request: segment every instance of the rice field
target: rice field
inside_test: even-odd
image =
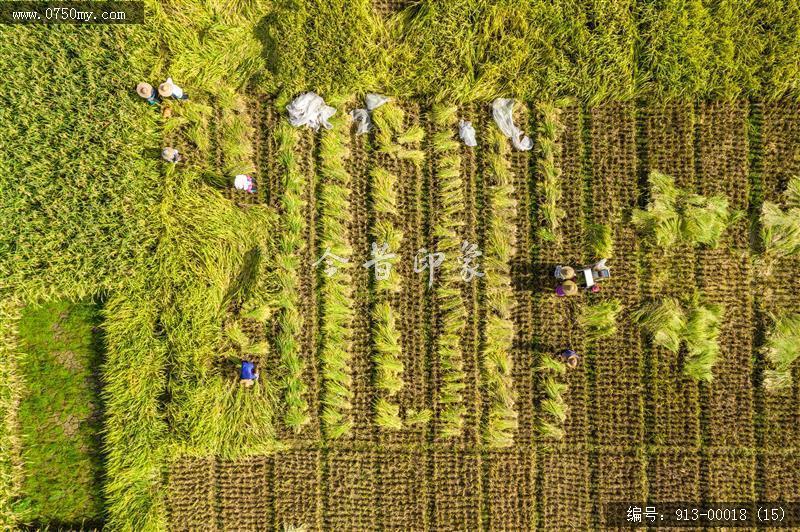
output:
[[[0,296],[0,527],[102,527],[123,530],[603,530],[609,528],[608,502],[800,500],[800,364],[798,354],[800,300],[793,286],[793,260],[800,249],[800,111],[796,88],[798,7],[784,2],[565,2],[407,1],[192,3],[146,1],[147,24],[110,29],[0,27],[0,64],[14,88],[0,97],[0,143],[23,147],[0,156]],[[77,429],[53,431],[63,448],[50,465],[40,454],[55,444],[32,428],[31,398],[39,387],[63,380],[56,393]],[[599,291],[557,298],[553,273],[557,265],[589,266],[605,257],[612,272]],[[285,106],[310,89],[336,109],[328,129],[292,128]],[[136,83],[170,76],[192,97],[149,106],[133,93]],[[530,139],[532,150],[518,150],[493,120],[492,100],[515,97],[513,120]],[[365,92],[385,93],[391,100],[371,112],[371,131],[359,134],[348,112],[364,106]],[[85,309],[80,347],[59,345],[65,309]],[[81,474],[80,489],[62,499],[32,496],[38,485],[57,486],[70,473]],[[252,388],[239,384],[239,361],[256,361],[261,376]],[[474,125],[478,146],[468,147],[458,135],[462,119]],[[158,160],[161,146],[176,147],[184,157],[176,166]],[[57,363],[69,350],[96,372]],[[250,175],[255,192],[234,189],[233,175]],[[28,85],[36,75],[56,87],[50,94]],[[557,356],[568,348],[580,359],[572,369]],[[36,62],[52,49],[46,69]],[[70,304],[90,297],[100,305]]]

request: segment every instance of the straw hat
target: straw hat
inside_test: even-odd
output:
[[[137,85],[136,90],[138,95],[143,98],[148,98],[152,95],[153,87],[149,84],[145,82],[142,82]]]
[[[172,161],[178,153],[179,152],[175,149],[171,147],[166,147],[162,149],[162,153],[161,154],[163,159],[168,161]]]
[[[578,364],[579,359],[578,355],[573,353],[573,354],[568,355],[565,360],[566,365],[569,367],[574,369]]]
[[[170,80],[167,80],[159,85],[158,90],[159,95],[163,97],[168,97],[172,95],[174,86]]]
[[[569,266],[563,266],[562,268],[561,266],[560,274],[563,279],[571,279],[575,277],[575,269]]]
[[[577,284],[573,281],[566,280],[561,285],[561,286],[566,296],[573,296],[577,294],[579,290]]]

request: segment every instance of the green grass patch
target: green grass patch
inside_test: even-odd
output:
[[[19,408],[19,424],[23,464],[22,500],[16,505],[31,519],[44,524],[51,522],[76,524],[100,520],[103,514],[102,487],[99,479],[103,469],[100,441],[102,406],[99,396],[99,371],[103,357],[99,329],[99,312],[95,305],[56,302],[37,308],[29,307],[24,310],[19,325],[19,347],[24,355],[20,369],[25,385]]]
[[[792,384],[792,367],[797,359],[800,358],[800,314],[788,314],[775,319],[775,325],[768,335],[766,344],[763,348],[763,352],[770,364],[770,368],[765,371],[764,385],[768,391],[775,391],[790,388]]]

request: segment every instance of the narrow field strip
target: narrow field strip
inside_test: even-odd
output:
[[[170,465],[167,483],[167,498],[169,513],[168,529],[184,531],[203,529],[217,530],[217,523],[216,500],[218,495],[216,491],[215,469],[216,461],[213,457],[197,458],[184,457]]]
[[[350,121],[343,113],[337,113],[332,122],[333,129],[322,134],[319,158],[320,195],[318,199],[319,221],[319,241],[316,260],[330,260],[330,264],[321,265],[318,269],[328,269],[320,275],[321,325],[320,352],[322,379],[322,409],[321,418],[325,435],[329,439],[335,439],[350,431],[352,424],[352,372],[351,368],[354,304],[351,270],[355,267],[350,261],[353,253],[348,229],[352,221],[350,202],[351,177],[346,168],[349,153]]]
[[[488,530],[493,531],[524,530],[533,530],[536,511],[535,483],[536,473],[535,452],[528,446],[519,446],[518,448],[493,451],[485,456],[488,473],[486,480],[488,497],[486,503],[488,515]]]
[[[706,391],[708,395],[708,425],[704,436],[710,445],[752,447],[755,442],[753,427],[752,364],[752,349],[755,330],[752,271],[750,256],[750,238],[747,219],[743,219],[728,228],[721,246],[716,249],[704,249],[698,252],[698,285],[709,302],[724,305],[725,312],[719,336],[720,358],[713,370],[714,377]],[[731,208],[747,213],[749,184],[747,121],[749,112],[748,102],[735,102],[731,104],[703,104],[698,110],[698,193],[708,196],[718,194],[728,198]],[[703,458],[709,462],[703,469],[707,471],[708,497],[713,500],[750,500],[754,497],[755,461],[751,459],[735,460],[731,456],[711,454]],[[726,486],[719,481],[727,478],[730,485]]]
[[[516,252],[517,237],[514,223],[517,215],[514,177],[511,167],[509,142],[496,126],[488,129],[487,148],[487,163],[488,233],[486,237],[485,272],[487,316],[482,357],[483,379],[487,395],[487,416],[483,431],[483,442],[492,447],[507,447],[512,445],[518,428],[518,414],[516,410],[516,392],[513,379],[514,365],[513,345],[515,330],[512,318],[515,304],[511,282],[511,264]]]
[[[637,205],[638,195],[636,142],[634,108],[629,104],[608,104],[591,109],[590,129],[592,180],[593,184],[591,203],[594,215],[594,222],[611,226],[615,245],[613,267],[614,277],[605,283],[601,295],[605,298],[616,298],[625,308],[635,308],[640,302],[637,256],[637,244],[633,229],[618,222]],[[597,442],[602,442],[607,445],[637,445],[643,443],[644,433],[643,402],[643,356],[639,332],[628,319],[619,323],[617,333],[601,343],[594,356],[594,388],[591,393],[593,408],[590,412],[590,423]],[[616,500],[639,500],[646,492],[644,456],[633,455],[623,459],[600,453],[593,456],[593,467],[596,467],[597,499],[594,503],[599,513],[605,502]],[[607,404],[615,404],[614,408],[608,408]]]
[[[763,447],[759,456],[760,470],[764,472],[763,487],[765,497],[783,496],[790,500],[799,496],[800,474],[796,458],[782,452],[788,442],[796,442],[800,436],[800,368],[795,367],[793,373],[793,387],[775,393],[764,390],[763,415]],[[764,104],[762,132],[763,148],[762,170],[763,200],[783,205],[782,195],[790,178],[800,174],[800,160],[796,156],[800,143],[800,105],[784,101]],[[785,312],[796,312],[800,305],[800,300],[792,271],[794,264],[790,259],[777,260],[769,277],[756,270],[756,306],[765,319],[762,324],[765,335],[773,325],[768,315],[779,315]]]
[[[376,473],[378,459],[376,452],[364,451],[333,450],[327,454],[326,470],[328,471],[327,487],[325,491],[325,501],[324,530],[344,530],[363,531],[376,530],[378,526],[378,517],[376,512],[380,495],[375,488],[377,482]]]
[[[256,457],[241,461],[222,461],[217,464],[215,481],[217,496],[217,521],[220,530],[258,531],[273,527],[272,507],[270,503],[269,490],[271,458],[263,457]]]
[[[14,499],[20,495],[22,475],[21,451],[19,437],[19,404],[24,385],[19,367],[21,355],[18,344],[18,325],[22,307],[19,301],[10,297],[4,297],[0,302],[0,366],[0,423],[0,446],[3,450],[0,460],[0,527],[11,529],[16,525],[17,519],[11,506]]]
[[[646,441],[675,448],[676,452],[657,455],[658,460],[650,462],[650,492],[656,500],[697,499],[700,495],[700,461],[698,455],[686,456],[679,449],[699,446],[701,437],[699,392],[697,383],[684,375],[681,363],[684,353],[675,353],[648,340],[645,345],[650,361],[650,373],[647,384],[648,394],[652,399],[648,413],[651,433],[645,435]],[[656,170],[675,178],[676,186],[695,191],[695,114],[692,106],[687,104],[666,104],[639,109],[645,145],[646,167],[639,170],[646,175]],[[690,245],[678,244],[665,250],[654,245],[644,246],[640,267],[644,279],[643,294],[646,304],[660,301],[665,297],[679,299],[695,291],[696,252]]]
[[[426,472],[431,459],[428,453],[422,450],[388,450],[382,449],[377,451],[377,469],[380,489],[378,510],[379,527],[386,530],[400,530],[430,529],[430,515],[428,511],[428,504],[430,495]]]
[[[289,526],[299,527],[304,526],[311,530],[321,530],[323,526],[323,502],[329,491],[323,484],[319,473],[322,469],[321,461],[323,460],[322,452],[317,449],[298,448],[275,454],[272,475],[272,483],[274,506],[275,526],[282,528]]]
[[[282,416],[283,424],[297,434],[310,420],[307,381],[303,378],[308,361],[303,349],[303,332],[311,318],[304,311],[302,282],[309,276],[303,272],[309,267],[301,258],[305,256],[304,249],[310,245],[306,239],[306,190],[309,186],[298,160],[299,141],[300,134],[284,121],[276,134],[278,156],[280,161],[284,184],[279,210],[281,233],[278,243],[278,255],[276,259],[278,284],[280,288],[275,341],[275,349],[280,369],[276,376],[284,403]]]
[[[432,233],[437,251],[446,255],[436,287],[437,323],[435,342],[436,363],[435,434],[437,438],[446,439],[461,437],[463,433],[468,402],[465,398],[466,378],[464,357],[465,347],[465,332],[468,316],[463,294],[461,269],[456,259],[466,238],[465,217],[466,200],[464,183],[461,176],[462,167],[461,146],[456,137],[458,118],[458,107],[439,106],[432,109],[432,124],[436,128],[432,141],[432,145],[435,156],[433,179],[438,201],[431,211],[433,222]]]
[[[481,455],[471,450],[444,448],[429,453],[434,463],[434,476],[428,488],[432,490],[434,503],[432,509],[431,528],[435,530],[481,530],[482,525],[483,505],[482,498],[484,478],[482,478]]]

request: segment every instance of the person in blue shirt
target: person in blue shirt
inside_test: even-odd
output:
[[[579,361],[579,357],[575,350],[567,349],[560,353],[560,358],[571,370],[577,367]]]
[[[248,361],[243,360],[241,364],[240,379],[240,383],[245,386],[249,387],[253,385],[257,381],[259,377],[259,373],[257,368],[254,362]]]

